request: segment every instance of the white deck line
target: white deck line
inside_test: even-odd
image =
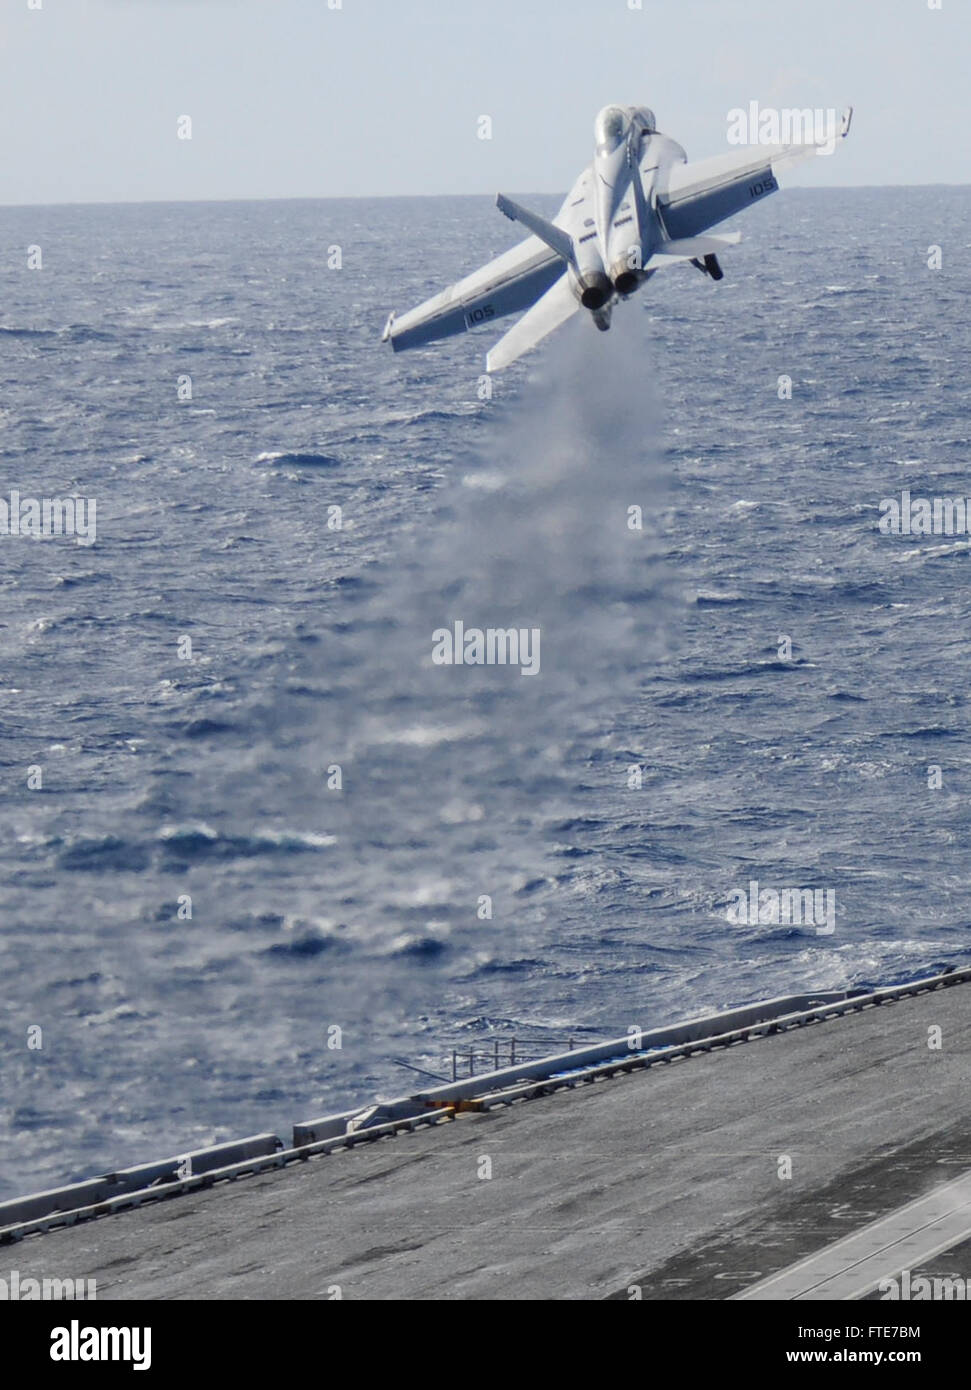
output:
[[[898,1275],[903,1269],[912,1269],[971,1236],[971,1171],[821,1251],[733,1296],[737,1300],[856,1300],[874,1289],[882,1280]]]

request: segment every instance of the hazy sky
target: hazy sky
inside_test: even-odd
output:
[[[970,84],[971,0],[886,0],[641,0],[557,0],[341,0],[253,0],[0,0],[2,160],[0,164],[0,203],[10,203],[561,191],[592,155],[592,117],[606,102],[643,103],[655,109],[659,125],[699,158],[727,150],[728,111],[756,100],[765,106],[857,107],[853,136],[838,152],[788,181],[851,184],[971,183]],[[192,140],[177,139],[177,120],[192,118]],[[478,118],[492,118],[493,139],[478,139]]]

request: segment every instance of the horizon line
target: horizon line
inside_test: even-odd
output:
[[[0,211],[20,209],[74,207],[113,207],[168,206],[287,202],[392,201],[423,199],[496,198],[493,192],[477,193],[434,193],[295,195],[246,195],[210,198],[202,197],[179,198],[107,199],[24,202],[0,202]],[[928,182],[903,184],[868,183],[858,184],[796,185],[782,187],[782,193],[799,191],[812,192],[859,191],[866,189],[950,189],[971,188],[971,183]],[[515,190],[525,197],[565,197],[563,190],[543,191],[533,190]]]

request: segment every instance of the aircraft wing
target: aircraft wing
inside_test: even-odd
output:
[[[402,316],[390,315],[382,341],[390,341],[395,351],[405,350],[457,334],[531,307],[566,273],[566,262],[538,236],[533,235],[486,265]]]
[[[681,163],[671,166],[663,187],[658,189],[657,206],[669,236],[674,240],[694,237],[768,196],[779,189],[778,172],[802,160],[817,156],[825,143],[821,143],[753,146],[721,156],[692,163]],[[848,134],[852,112],[852,107],[844,114],[842,136]]]

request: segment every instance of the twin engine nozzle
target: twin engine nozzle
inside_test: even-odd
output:
[[[577,276],[574,288],[584,308],[595,312],[603,308],[613,297],[614,287],[603,270],[589,269]]]
[[[574,292],[583,307],[595,313],[605,307],[615,295],[628,296],[635,292],[646,277],[638,264],[632,265],[631,253],[629,249],[626,254],[616,259],[608,274],[598,253],[588,254],[584,263],[575,266],[571,277]],[[641,251],[638,245],[637,254]]]
[[[631,268],[626,260],[622,260],[614,268],[610,276],[602,269],[586,268],[573,276],[573,289],[583,307],[595,313],[608,304],[615,294],[627,296],[635,292],[644,277],[640,271]]]
[[[638,270],[631,268],[626,260],[622,260],[613,267],[612,276],[614,288],[619,295],[626,296],[632,294],[640,285],[642,276]]]

